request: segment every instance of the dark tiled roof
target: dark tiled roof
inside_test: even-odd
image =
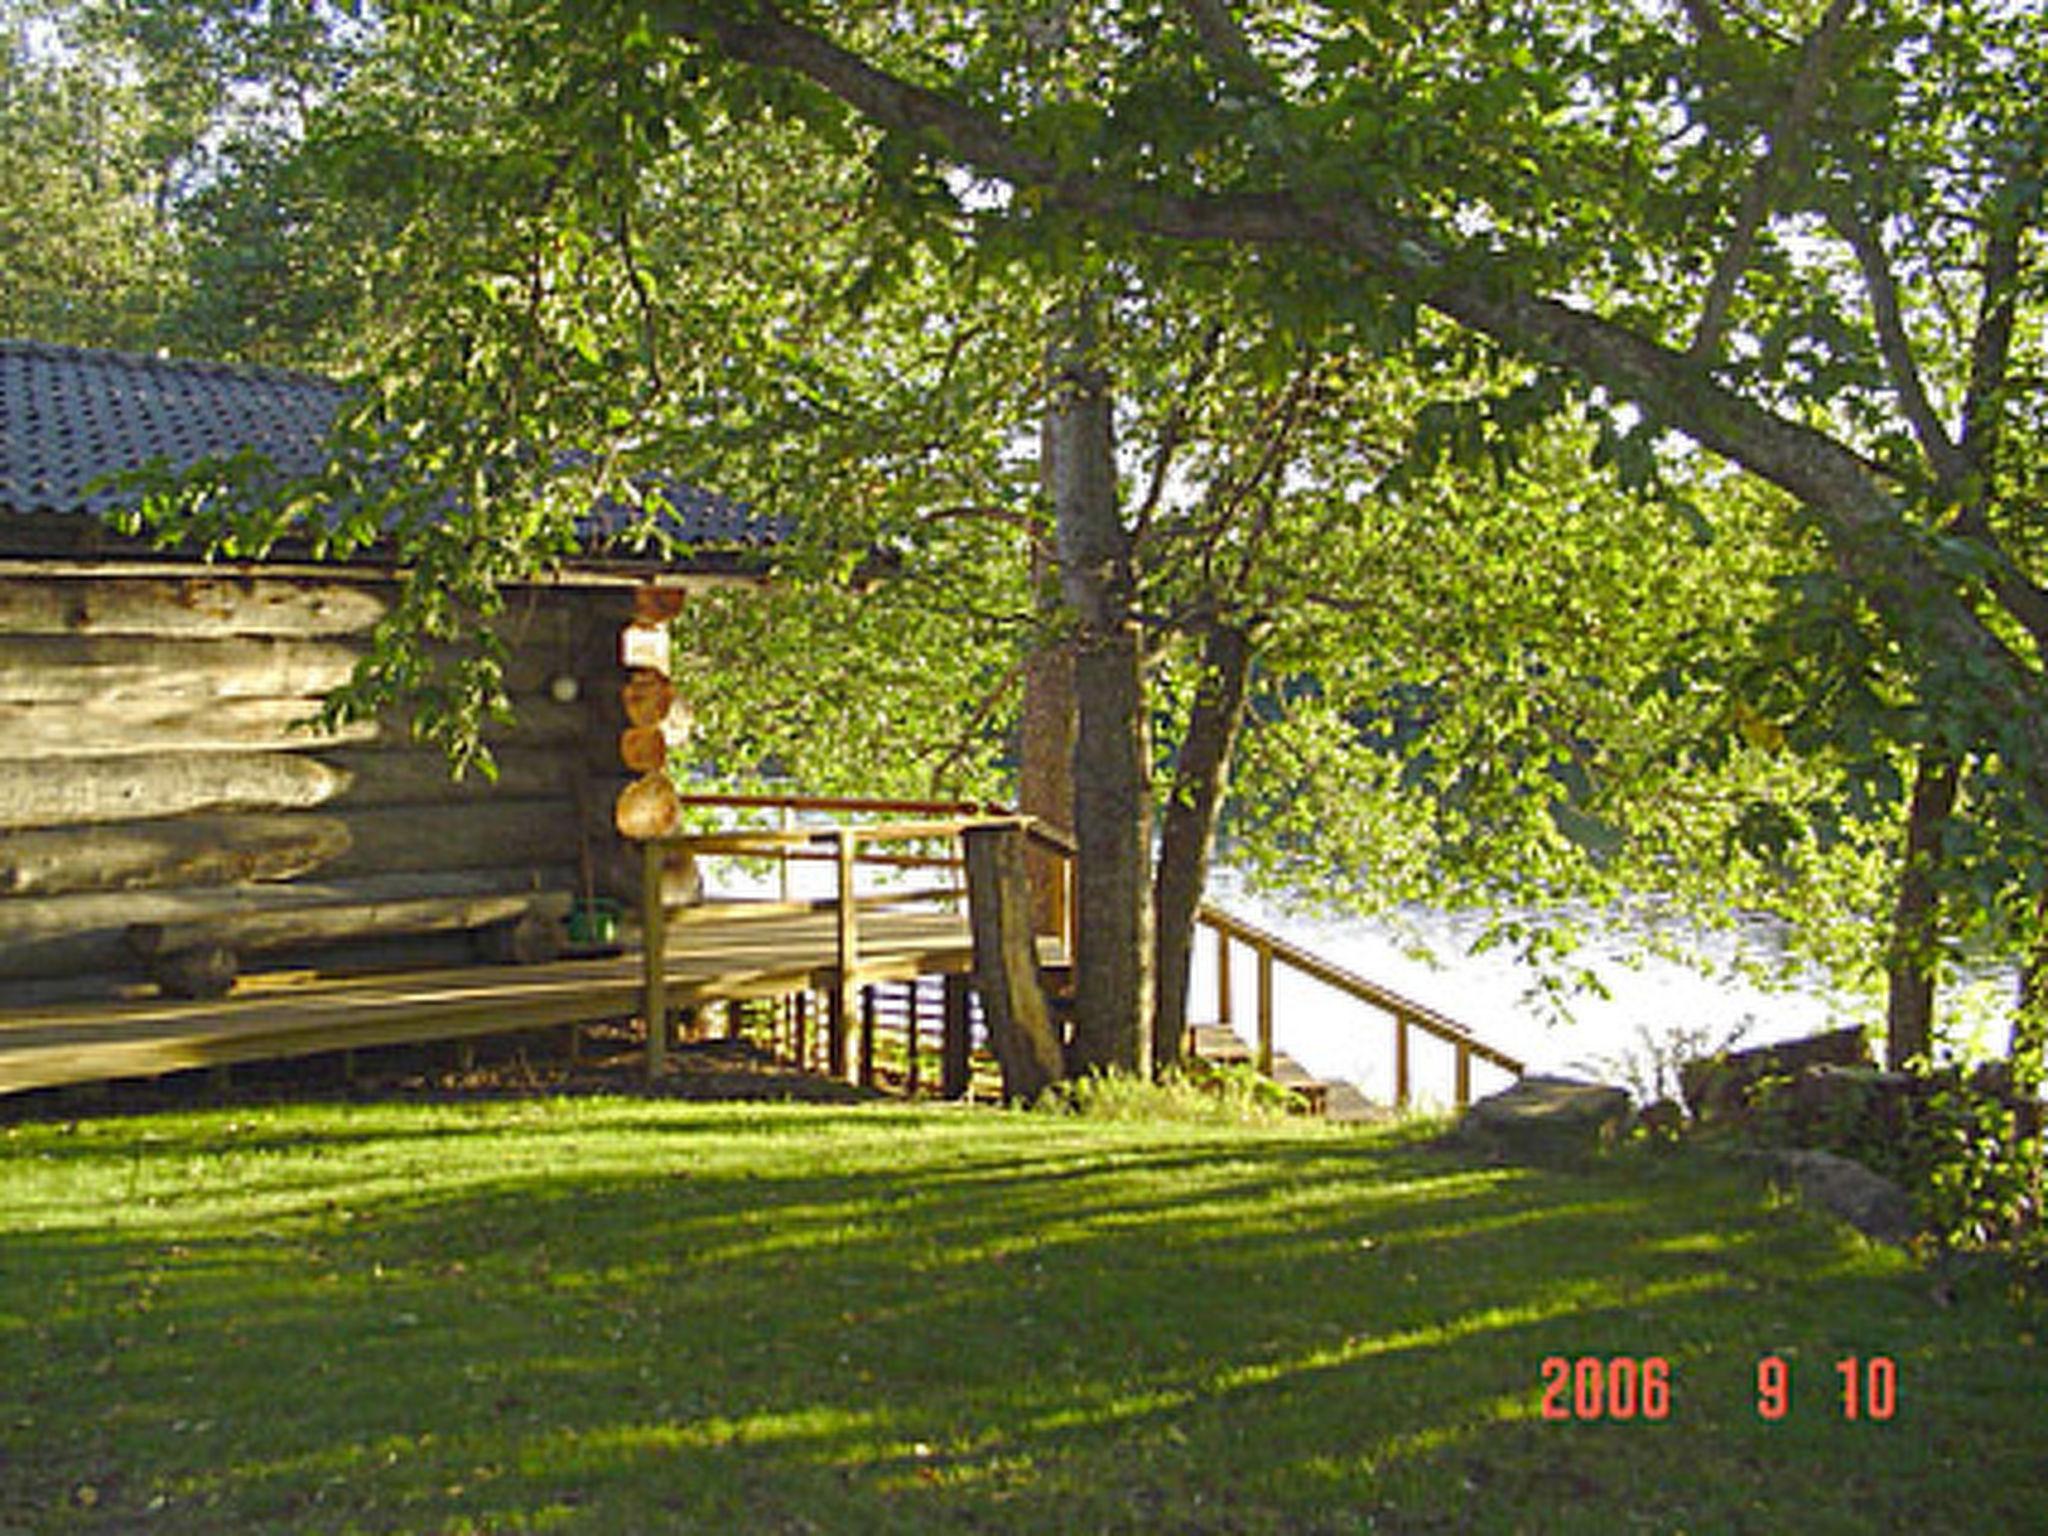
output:
[[[121,504],[122,492],[94,484],[104,477],[162,460],[179,471],[206,459],[256,449],[286,474],[311,473],[324,463],[323,440],[345,395],[341,385],[310,374],[0,339],[0,513],[29,516],[101,514]],[[662,485],[668,507],[662,529],[672,540],[702,548],[762,547],[777,542],[786,532],[780,522],[684,482]],[[591,553],[601,555],[628,549],[640,514],[615,502],[589,512],[582,528]],[[7,518],[0,518],[0,549],[7,546]]]

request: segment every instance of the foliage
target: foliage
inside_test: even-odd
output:
[[[2022,1130],[2022,1116],[2007,1094],[1994,1093],[1952,1076],[1939,1082],[1914,1124],[1906,1159],[1926,1228],[1944,1246],[1971,1248],[2000,1245],[2022,1248],[2024,1238],[2042,1227],[2043,1151],[2037,1124],[2031,1135]]]
[[[1912,1196],[1926,1242],[1938,1251],[2000,1249],[2019,1256],[2039,1247],[2044,1164],[2038,1119],[2029,1122],[2014,1095],[1995,1074],[1969,1074],[1953,1065],[1919,1072],[1903,1093],[1896,1080],[1850,1078],[1840,1085],[1820,1117],[1796,1113],[1797,1085],[1786,1077],[1764,1078],[1752,1089],[1756,1134],[1763,1140],[1814,1146],[1853,1159],[1898,1182]]]
[[[1093,1072],[1054,1084],[1034,1107],[1042,1110],[1100,1120],[1143,1122],[1185,1122],[1252,1125],[1268,1124],[1304,1113],[1302,1097],[1243,1063],[1212,1063],[1190,1059],[1151,1079],[1118,1072]]]
[[[8,253],[8,276],[0,288],[0,334],[48,340],[134,346],[152,337],[161,315],[162,291],[176,267],[176,244],[157,216],[163,174],[151,155],[149,118],[100,61],[66,55],[43,5],[10,0],[0,7],[0,243]]]
[[[2008,3],[1443,7],[1414,0],[1161,7],[1069,0],[1017,26],[954,0],[895,0],[803,9],[518,0],[408,0],[351,32],[319,8],[207,5],[194,32],[163,31],[169,8],[110,4],[182,146],[231,145],[173,199],[212,261],[205,335],[235,334],[218,299],[243,256],[291,290],[333,249],[335,329],[244,342],[351,353],[368,381],[354,442],[374,462],[398,441],[423,503],[351,475],[298,501],[355,508],[322,538],[335,553],[389,537],[419,576],[341,711],[422,700],[428,729],[461,753],[504,701],[487,639],[499,589],[561,559],[578,506],[682,473],[792,517],[805,532],[790,569],[840,577],[878,546],[925,574],[963,552],[933,510],[1033,523],[1028,451],[1049,311],[1080,293],[1102,300],[1165,747],[1185,714],[1203,625],[1245,623],[1263,648],[1234,832],[1270,874],[1363,898],[1545,903],[1636,886],[1715,906],[1820,914],[1844,966],[1870,966],[1881,888],[1895,875],[1904,782],[1929,753],[1961,761],[1966,789],[1937,862],[1942,955],[2027,953],[2041,921],[2048,769],[2041,505],[2043,21]],[[962,562],[974,621],[947,630],[898,609],[906,643],[951,646],[920,680],[886,668],[872,707],[833,696],[852,668],[817,673],[835,720],[921,721],[914,764],[867,752],[882,778],[986,779],[991,754],[949,735],[1004,721],[999,684],[1037,622],[983,547]],[[743,771],[798,758],[787,732],[732,697],[711,708],[706,743],[732,741]],[[286,133],[201,134],[239,99],[303,102]],[[788,697],[811,661],[779,646],[763,698]],[[857,729],[806,764],[847,784]],[[425,641],[471,644],[465,665],[437,668]],[[190,504],[162,509],[167,533],[192,528]]]

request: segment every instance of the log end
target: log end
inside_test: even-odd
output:
[[[216,944],[181,950],[156,957],[151,968],[151,976],[164,995],[177,998],[208,999],[225,996],[233,987],[239,968],[236,952],[226,946]]]

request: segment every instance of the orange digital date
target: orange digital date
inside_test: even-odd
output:
[[[1540,1367],[1543,1386],[1541,1418],[1556,1421],[1598,1421],[1663,1420],[1669,1416],[1671,1404],[1671,1375],[1669,1361],[1662,1356],[1546,1356]]]

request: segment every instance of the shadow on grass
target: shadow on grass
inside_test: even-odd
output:
[[[875,1111],[651,1108],[637,1104],[525,1118],[505,1107],[469,1126],[413,1111],[227,1130],[218,1117],[166,1128],[131,1229],[75,1221],[8,1233],[0,1273],[0,1359],[24,1406],[0,1428],[0,1530],[326,1531],[1533,1530],[1883,1530],[1911,1515],[1959,1530],[2037,1527],[2048,1442],[2036,1424],[2040,1356],[1995,1296],[1939,1312],[1906,1266],[1720,1175],[1654,1161],[1572,1175],[1484,1167],[1399,1139]],[[1548,1423],[1538,1417],[1545,1357],[1665,1356],[1674,1382],[1668,1420]],[[1894,1420],[1849,1424],[1829,1400],[1837,1356],[1890,1354],[1906,1382]],[[1773,1424],[1755,1413],[1755,1360],[1770,1352],[1793,1364],[1796,1412]],[[54,1150],[46,1181],[81,1177],[77,1145]],[[119,1146],[102,1143],[107,1191],[119,1188]]]

